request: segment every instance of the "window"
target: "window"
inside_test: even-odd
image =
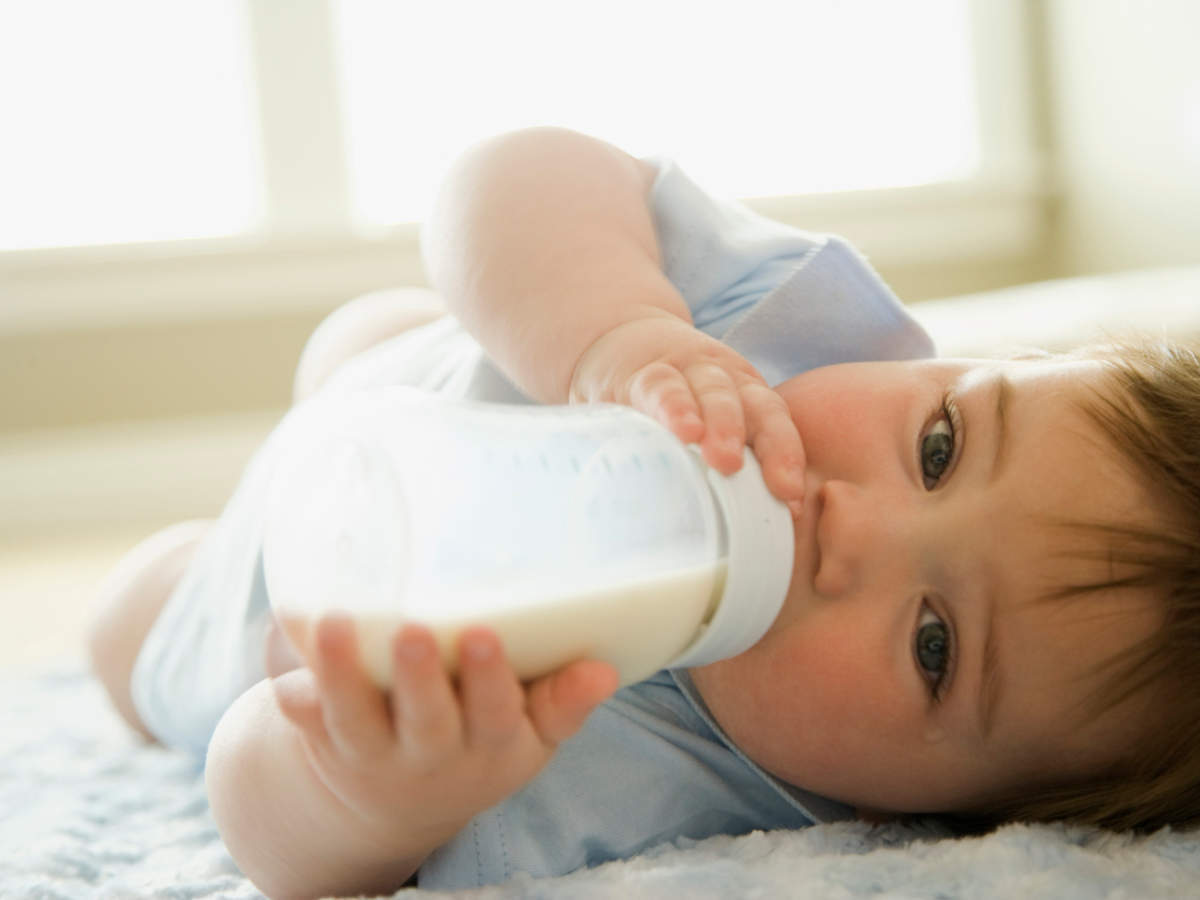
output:
[[[489,134],[541,122],[563,125],[607,138],[635,154],[665,153],[713,190],[744,197],[913,185],[969,175],[979,160],[968,4],[961,0],[802,2],[747,0],[729,5],[618,0],[584,6],[552,0],[516,0],[500,4],[448,0],[416,6],[381,0],[345,0],[335,6],[354,210],[358,219],[378,225],[420,219],[431,201],[437,174],[462,147]]]
[[[596,134],[640,155],[666,154],[716,192],[751,198],[761,211],[804,227],[844,233],[882,266],[1011,259],[1033,250],[1044,208],[1032,122],[1025,3],[993,0],[741,0],[736,5],[664,0],[578,4],[549,0],[108,0],[10,0],[0,10],[0,330],[51,327],[63,321],[158,318],[279,308],[323,310],[365,289],[424,281],[414,223],[425,216],[441,175],[454,156],[483,136],[530,124],[556,124]]]
[[[260,181],[243,4],[235,0],[167,4],[151,0],[109,0],[103,3],[42,0],[0,6],[0,119],[5,125],[0,149],[0,249],[206,237],[250,230],[261,216]]]

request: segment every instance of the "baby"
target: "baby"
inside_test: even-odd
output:
[[[349,621],[332,615],[318,623],[315,655],[297,666],[270,620],[259,560],[263,490],[288,429],[280,428],[254,460],[221,519],[204,533],[177,530],[136,551],[108,583],[90,643],[96,669],[125,720],[150,737],[206,755],[208,794],[223,838],[242,870],[271,897],[390,892],[417,876],[422,887],[455,888],[500,881],[519,871],[548,876],[636,853],[661,841],[869,816],[939,813],[970,829],[1012,819],[1069,819],[1121,828],[1192,824],[1200,811],[1200,646],[1200,358],[1184,349],[1155,346],[1092,349],[1065,356],[1005,361],[935,360],[927,337],[863,260],[842,242],[786,228],[703,193],[667,161],[639,161],[602,142],[572,132],[540,128],[491,139],[465,155],[449,176],[423,237],[430,277],[452,317],[432,306],[372,297],[337,314],[310,341],[297,376],[298,394],[404,382],[459,397],[508,402],[624,402],[655,416],[722,473],[735,471],[749,445],[771,490],[792,508],[796,565],[782,612],[761,642],[737,657],[689,671],[669,671],[618,691],[612,667],[584,659],[527,685],[516,680],[493,633],[473,627],[462,635],[458,677],[443,672],[428,629],[408,624],[395,635],[393,687],[381,692],[362,671]]]

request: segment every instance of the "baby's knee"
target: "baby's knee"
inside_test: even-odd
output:
[[[339,366],[354,356],[389,338],[439,318],[447,312],[440,297],[430,289],[410,287],[377,291],[360,296],[338,308],[321,322],[307,341],[298,363],[293,385],[293,400],[298,403],[316,391]]]

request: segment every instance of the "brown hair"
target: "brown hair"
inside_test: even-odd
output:
[[[1082,406],[1166,511],[1156,528],[1111,523],[1075,525],[1106,539],[1096,543],[1096,556],[1117,562],[1120,575],[1098,583],[1068,586],[1053,593],[1057,597],[1077,596],[1098,590],[1128,588],[1147,590],[1164,605],[1162,622],[1152,635],[1105,663],[1106,671],[1090,713],[1098,715],[1148,691],[1159,701],[1132,751],[1105,775],[1084,782],[1037,790],[975,812],[950,817],[966,831],[982,831],[1007,821],[1067,821],[1122,830],[1148,831],[1169,825],[1179,828],[1200,826],[1200,356],[1194,348],[1162,341],[1140,339],[1074,350],[1066,357],[1094,359],[1105,365],[1107,389],[1087,397]]]

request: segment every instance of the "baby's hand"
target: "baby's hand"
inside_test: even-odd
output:
[[[681,319],[665,313],[629,321],[607,332],[586,350],[576,365],[570,389],[570,401],[605,401],[629,404],[661,422],[685,443],[698,443],[705,462],[725,475],[741,468],[743,447],[749,445],[761,466],[769,490],[797,511],[804,495],[805,456],[801,438],[784,401],[742,355]]]
[[[317,624],[312,668],[299,668],[273,679],[274,695],[284,716],[299,730],[314,770],[325,785],[386,846],[408,855],[416,845],[430,851],[452,837],[471,817],[503,800],[533,778],[551,757],[559,743],[579,729],[590,712],[616,689],[618,675],[610,665],[595,661],[578,661],[524,687],[518,682],[493,631],[472,627],[462,634],[460,672],[456,686],[443,669],[430,631],[411,624],[401,629],[393,640],[394,682],[390,694],[373,684],[360,664],[353,627],[347,618],[327,616]]]

